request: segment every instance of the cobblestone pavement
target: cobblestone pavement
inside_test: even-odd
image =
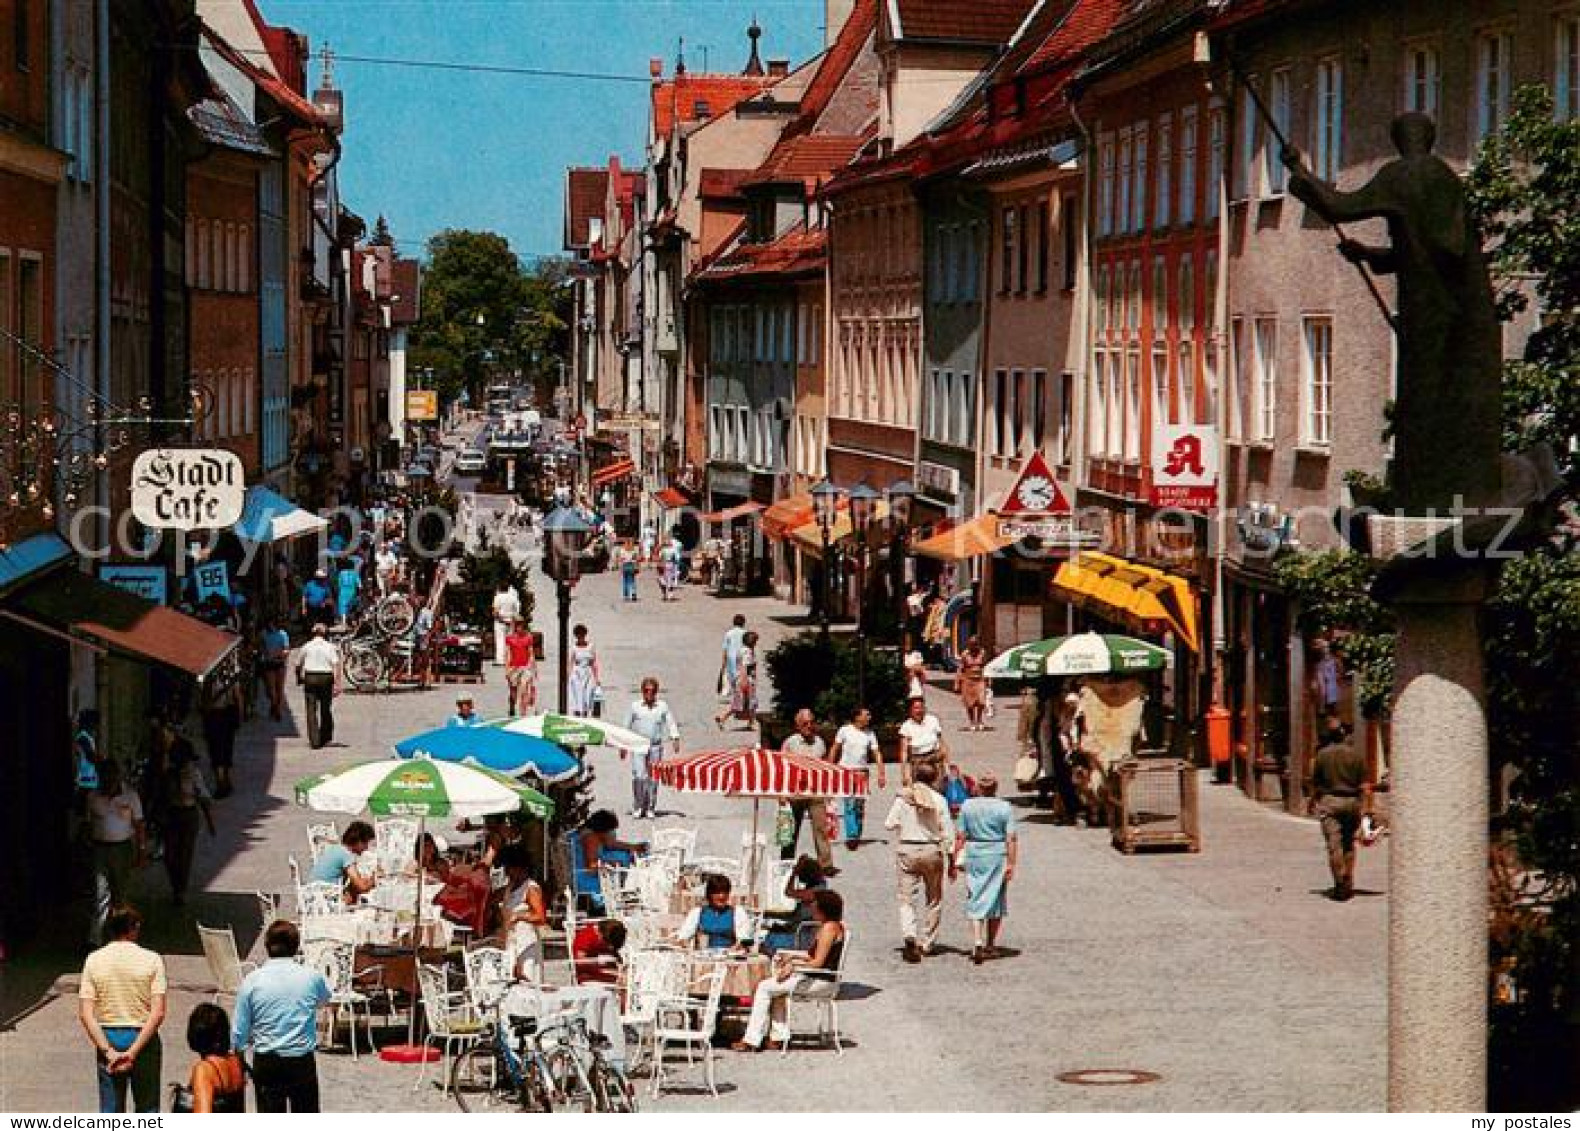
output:
[[[700,1088],[700,1074],[681,1072],[677,1091],[644,1107],[710,1110],[1379,1110],[1384,1101],[1386,848],[1365,852],[1359,881],[1366,897],[1338,906],[1320,896],[1327,883],[1317,828],[1202,780],[1204,849],[1199,855],[1120,856],[1101,832],[1058,827],[1023,809],[1021,861],[1003,941],[1009,957],[973,968],[958,887],[948,892],[942,955],[912,967],[900,961],[891,849],[881,841],[836,851],[853,939],[841,1016],[850,1045],[843,1055],[799,1047],[788,1056],[720,1053],[718,1100]],[[448,715],[454,688],[426,692],[339,700],[337,735],[346,748],[312,753],[295,723],[251,722],[240,744],[237,793],[220,805],[221,834],[200,846],[199,893],[183,913],[169,905],[157,868],[139,878],[151,943],[168,955],[174,989],[165,1045],[166,1079],[185,1073],[184,1018],[210,984],[191,922],[235,924],[244,953],[257,941],[256,892],[288,889],[286,855],[304,853],[308,814],[291,803],[291,783],[325,765],[373,752]],[[614,575],[586,578],[577,589],[574,618],[589,625],[600,650],[612,713],[620,714],[643,674],[657,673],[693,750],[741,740],[712,727],[719,639],[734,612],[744,612],[767,646],[800,626],[799,611],[769,599],[717,599],[689,586],[678,603],[662,604],[648,575],[639,604],[620,603]],[[89,1111],[95,1098],[91,1060],[75,1019],[76,954],[47,971],[12,962],[7,977],[60,978],[13,1030],[0,1034],[0,1109]],[[414,1070],[334,1051],[319,1058],[329,1110],[446,1110],[436,1089],[413,1090]],[[1006,781],[1015,756],[1013,710],[999,713],[993,732],[967,735],[954,696],[941,687],[931,696],[968,771],[993,766]],[[750,815],[745,803],[664,793],[661,821],[693,821],[702,832],[700,851],[730,852]],[[623,813],[630,806],[626,775],[615,755],[596,752],[599,800]],[[1158,1075],[1146,1085],[1090,1087],[1060,1082],[1060,1075],[1089,1069],[1135,1069]],[[553,595],[538,577],[536,624],[549,635],[553,672]],[[493,668],[478,697],[485,715],[503,710],[504,682]],[[868,836],[880,836],[887,796],[869,804]],[[300,699],[293,691],[291,720],[301,719]]]

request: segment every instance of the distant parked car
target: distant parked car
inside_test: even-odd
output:
[[[481,474],[486,470],[488,461],[486,454],[476,449],[469,448],[460,452],[456,457],[454,466],[457,471],[464,474]]]

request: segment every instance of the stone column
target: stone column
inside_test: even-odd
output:
[[[1485,577],[1474,568],[1450,580],[1414,580],[1393,601],[1399,623],[1390,814],[1389,937],[1389,1051],[1388,1106],[1391,1111],[1483,1111],[1486,1105],[1488,845],[1488,745],[1478,613],[1486,591]]]

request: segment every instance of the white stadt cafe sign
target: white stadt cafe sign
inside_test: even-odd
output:
[[[131,503],[134,517],[147,528],[185,531],[228,528],[241,518],[246,494],[244,469],[238,456],[228,451],[207,449],[156,449],[142,452],[134,462],[131,479]]]

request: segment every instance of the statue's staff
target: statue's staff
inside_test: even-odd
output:
[[[1241,69],[1232,54],[1225,52],[1233,78],[1245,88],[1256,110],[1280,146],[1281,160],[1292,154],[1298,154],[1298,150],[1292,146],[1265,104],[1258,90]],[[1395,319],[1371,272],[1363,262],[1353,259],[1346,255],[1346,260],[1352,262],[1357,269],[1389,326],[1397,331]],[[1342,227],[1335,222],[1332,226],[1342,248],[1349,241]]]

